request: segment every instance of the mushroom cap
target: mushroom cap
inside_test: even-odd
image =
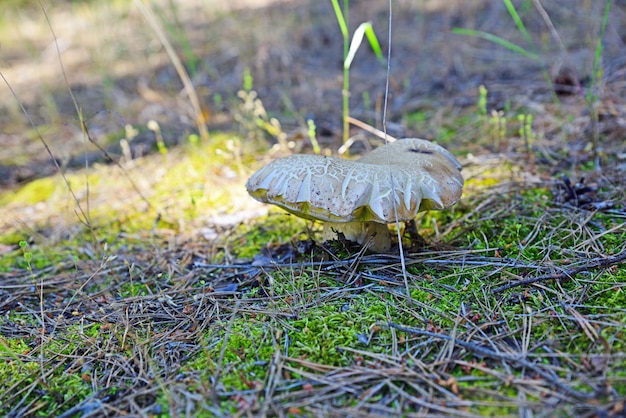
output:
[[[393,199],[395,200],[398,222],[414,219],[418,212],[433,209],[443,209],[452,205],[461,197],[464,180],[460,172],[461,166],[451,153],[442,147],[424,139],[406,138],[380,147],[357,160],[352,160],[314,155],[294,155],[281,158],[262,168],[251,176],[245,186],[252,197],[262,202],[274,204],[302,218],[332,222],[374,222],[387,224],[395,222]]]

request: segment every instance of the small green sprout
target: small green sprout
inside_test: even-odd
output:
[[[316,126],[314,120],[308,118],[307,123],[308,129],[307,133],[315,154],[320,154],[321,150],[318,142],[316,136]]]
[[[33,255],[29,248],[29,246],[27,242],[23,240],[19,242],[19,245],[22,250],[24,259],[25,260],[27,265],[27,269],[32,273],[32,263],[31,265]]]
[[[487,115],[487,98],[488,92],[487,88],[483,85],[481,84],[479,87],[479,96],[477,104],[478,110],[479,115]]]
[[[248,92],[252,91],[253,87],[253,82],[254,80],[249,69],[250,68],[246,68],[243,73],[243,90],[247,92]]]

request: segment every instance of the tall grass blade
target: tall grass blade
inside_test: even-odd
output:
[[[349,138],[349,124],[347,119],[349,115],[349,67],[345,66],[346,57],[348,56],[349,46],[349,34],[348,27],[346,22],[348,17],[349,9],[349,5],[348,0],[344,0],[344,10],[342,11],[338,0],[331,0],[331,1],[342,36],[343,42],[343,59],[344,63],[343,76],[342,101],[343,140],[343,144],[346,144]]]
[[[452,33],[469,36],[479,37],[497,44],[526,57],[538,62],[541,62],[539,55],[529,51],[513,43],[495,35],[486,32],[475,30],[456,27],[452,29]]]
[[[592,142],[595,168],[598,172],[601,168],[600,159],[600,134],[598,126],[598,111],[595,103],[598,99],[596,92],[597,87],[601,82],[603,70],[601,67],[601,61],[603,50],[603,41],[606,30],[609,15],[611,7],[611,0],[607,0],[604,12],[601,29],[597,41],[593,65],[591,80],[591,85],[587,92],[585,99],[589,112],[593,129]]]
[[[518,29],[522,34],[530,46],[533,44],[532,40],[529,34],[526,29],[524,24],[511,1],[512,0],[503,0],[504,3],[508,11],[515,23]]]
[[[602,76],[600,67],[603,50],[603,44],[602,44],[606,30],[609,15],[611,6],[611,0],[607,0],[603,17],[601,29],[598,39],[595,52],[591,81],[591,88],[588,90],[586,100],[589,106],[595,98],[594,90],[599,80]]]
[[[332,4],[336,17],[336,19],[339,25],[341,33],[344,38],[346,38],[349,36],[347,24],[342,11],[339,4],[338,0],[332,0]]]

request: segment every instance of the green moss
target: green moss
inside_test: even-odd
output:
[[[223,349],[223,361],[221,365],[220,386],[226,392],[249,389],[253,387],[263,387],[270,371],[268,365],[279,352],[281,356],[303,359],[309,362],[335,366],[347,366],[354,363],[354,354],[341,347],[367,348],[382,352],[389,343],[389,331],[376,331],[369,347],[365,346],[365,341],[379,323],[384,322],[389,302],[371,293],[352,298],[348,301],[341,299],[324,301],[308,309],[306,315],[288,321],[289,325],[285,327],[285,320],[271,315],[240,315],[229,325],[222,323],[219,331],[212,330],[206,341],[206,350],[198,355],[189,365],[189,370],[206,370],[203,380],[214,376]],[[295,289],[284,283],[271,288],[277,302],[272,308],[277,312],[299,311],[311,303],[306,291],[315,286],[313,280],[303,281],[297,283],[308,283]],[[297,372],[289,377],[297,380]]]
[[[0,234],[0,244],[7,246],[14,246],[17,251],[18,246],[21,241],[28,241],[28,235],[23,232],[20,232],[16,230],[12,230],[10,231],[6,231]],[[6,252],[3,256],[8,254]],[[1,265],[1,260],[0,263]]]
[[[7,339],[0,337],[0,353],[9,360],[11,359],[18,360],[19,358],[18,356],[26,353],[30,351],[29,346],[25,343],[23,339]]]
[[[19,189],[13,191],[2,193],[0,195],[0,205],[17,204],[24,204],[31,205],[48,200],[60,187],[65,187],[61,179],[57,177],[51,177],[31,181]]]
[[[308,222],[279,210],[275,210],[266,217],[261,219],[256,220],[250,224],[243,224],[236,228],[229,238],[226,240],[226,244],[231,248],[238,257],[245,258],[252,258],[260,253],[262,248],[284,243],[312,238],[307,232],[313,232],[312,228],[318,228],[315,224]]]
[[[29,396],[21,401],[26,403],[36,400],[40,407],[35,416],[48,416],[57,415],[59,408],[67,409],[67,402],[75,403],[85,398],[91,393],[92,389],[89,383],[90,378],[77,367],[80,356],[76,355],[78,351],[88,351],[93,339],[98,333],[99,325],[88,325],[87,327],[79,326],[69,327],[66,332],[48,340],[42,347],[43,352],[46,357],[54,353],[54,357],[47,361],[45,366],[46,376],[45,382],[41,381],[41,365],[39,356],[41,352],[39,348],[34,350],[21,339],[4,339],[0,345],[1,353],[9,353],[10,360],[0,362],[0,388],[5,400],[17,391],[35,383],[35,390],[27,392]],[[10,411],[11,404],[0,404],[0,414],[4,415]],[[60,365],[52,371],[48,368],[55,364]],[[5,391],[10,387],[14,388],[12,392]]]
[[[140,282],[136,283],[131,281],[132,282],[123,283],[120,287],[120,289],[118,293],[119,297],[124,298],[129,298],[142,296],[146,296],[151,294],[149,287],[145,284]]]

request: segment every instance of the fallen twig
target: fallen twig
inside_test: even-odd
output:
[[[587,263],[574,268],[555,273],[538,276],[531,278],[510,283],[491,290],[495,294],[510,289],[514,287],[527,285],[542,281],[557,279],[570,278],[580,273],[600,268],[606,268],[626,261],[626,250],[625,250],[615,256],[604,258],[596,258]]]

